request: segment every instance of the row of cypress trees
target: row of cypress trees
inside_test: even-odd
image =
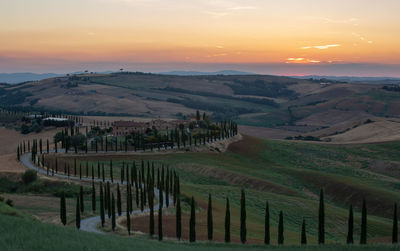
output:
[[[156,177],[153,165],[148,164],[146,177],[145,172],[145,165],[142,161],[141,169],[137,173],[132,175],[132,182],[129,181],[129,168],[126,169],[127,185],[127,214],[127,225],[129,235],[131,226],[130,217],[132,210],[132,188],[135,184],[136,192],[136,204],[143,212],[147,199],[150,210],[149,232],[150,236],[154,236],[154,188],[157,187],[159,191],[159,205],[161,205],[158,209],[158,239],[163,241],[162,220],[163,215],[162,210],[162,205],[169,206],[169,194],[173,194],[173,203],[176,207],[176,235],[177,239],[181,239],[182,226],[181,228],[182,215],[179,178],[172,169],[157,168],[157,178]],[[100,183],[100,213],[103,227],[105,219],[105,210],[107,210],[108,218],[112,218],[112,228],[115,229],[115,201],[114,194],[110,192],[110,182],[105,183]],[[321,188],[320,195],[318,217],[318,244],[325,244],[325,217],[324,194]],[[247,240],[246,215],[246,202],[244,189],[242,190],[240,203],[241,207],[240,214],[240,241],[245,244]],[[196,241],[196,232],[195,228],[196,222],[195,214],[196,214],[194,198],[192,196],[190,204],[191,208],[190,212],[189,231],[189,241],[193,242]],[[367,210],[366,201],[363,199],[362,208],[360,244],[367,244]],[[210,242],[213,238],[213,226],[212,203],[211,193],[208,198],[207,219],[207,227],[208,231],[207,235]],[[349,211],[348,224],[347,243],[350,244],[354,243],[353,233],[354,231],[354,221],[353,208],[351,205]],[[231,242],[230,225],[230,212],[229,197],[226,201],[225,226],[225,242]],[[266,201],[265,212],[265,232],[264,243],[269,245],[271,241],[270,234],[270,222],[269,205]],[[284,244],[284,224],[283,211],[280,210],[278,224],[278,233],[277,244]],[[394,208],[392,236],[392,243],[398,243],[398,234],[397,205],[395,203]],[[84,211],[84,205],[83,190],[81,186],[77,202],[79,210],[76,217],[80,219],[80,213]],[[61,199],[61,210],[60,214],[61,222],[66,225],[65,196],[63,192]],[[306,225],[304,217],[301,226],[301,233],[300,240],[301,244],[307,244]],[[122,215],[120,186],[117,183],[117,197],[116,202],[118,215]],[[96,195],[94,181],[92,184],[92,210],[96,211]],[[163,170],[167,170],[165,174]]]

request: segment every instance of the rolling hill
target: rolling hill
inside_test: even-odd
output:
[[[198,110],[210,113],[215,120],[234,119],[241,125],[271,128],[281,130],[282,138],[296,134],[326,137],[324,133],[328,127],[335,134],[347,129],[349,124],[359,124],[369,119],[374,121],[385,119],[399,118],[400,112],[400,93],[381,88],[386,82],[382,79],[382,84],[348,83],[327,80],[303,79],[276,76],[258,75],[215,75],[185,76],[122,72],[109,74],[84,74],[53,78],[0,88],[0,106],[17,107],[27,110],[48,110],[85,115],[117,115],[121,116],[179,118]],[[334,141],[338,137],[333,137],[328,140]]]

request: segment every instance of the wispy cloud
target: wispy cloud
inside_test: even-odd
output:
[[[372,44],[373,42],[373,41],[366,39],[363,35],[353,32],[352,35],[353,36],[357,38],[362,41],[366,41],[368,44]]]
[[[313,59],[308,59],[300,57],[301,58],[288,58],[285,63],[319,63],[322,61]]]
[[[328,45],[309,46],[305,46],[300,48],[304,50],[309,49],[316,49],[323,50],[335,47],[339,47],[342,45],[340,44],[330,44]]]

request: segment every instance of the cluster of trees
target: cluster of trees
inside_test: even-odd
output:
[[[184,130],[184,127],[176,128],[161,135],[156,129],[146,131],[145,133],[139,132],[124,136],[107,136],[112,131],[109,129],[102,129],[96,126],[91,128],[89,132],[86,126],[86,134],[80,133],[79,127],[73,127],[65,128],[62,132],[58,132],[54,137],[54,141],[55,145],[61,142],[61,147],[66,149],[67,154],[72,147],[76,154],[79,150],[87,152],[90,151],[94,152],[103,151],[142,151],[158,149],[184,149],[188,146],[204,144],[231,137],[235,136],[238,132],[238,128],[236,123],[232,121],[225,121],[213,124],[207,124],[206,128],[196,132]]]
[[[152,237],[154,234],[154,203],[156,188],[158,191],[158,203],[159,201],[158,220],[159,224],[158,239],[162,240],[163,236],[162,227],[162,208],[171,206],[176,204],[180,197],[180,186],[179,177],[174,170],[163,165],[155,167],[154,163],[147,162],[147,167],[143,160],[138,168],[134,161],[131,167],[125,166],[121,167],[121,179],[117,181],[116,196],[111,188],[111,183],[114,183],[114,179],[108,180],[102,179],[93,179],[92,184],[91,203],[92,211],[96,212],[97,197],[99,197],[101,225],[104,227],[106,216],[111,220],[111,225],[113,232],[116,227],[115,220],[116,214],[121,217],[122,213],[122,195],[120,185],[125,184],[126,204],[127,230],[130,235],[131,223],[130,215],[133,210],[133,204],[136,203],[136,207],[143,211],[147,205],[150,210],[149,232]],[[76,211],[76,228],[80,228],[81,213],[85,211],[84,204],[85,200],[82,185],[79,194],[77,194]],[[65,198],[65,194],[62,192],[60,202],[60,220],[65,226],[67,222],[67,215]],[[96,193],[95,180],[99,181],[99,194]]]

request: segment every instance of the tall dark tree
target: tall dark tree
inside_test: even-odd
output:
[[[128,209],[128,207],[126,213],[127,221],[127,225],[128,235],[130,235],[131,227],[130,213]]]
[[[119,182],[117,185],[117,208],[118,216],[121,216],[122,212],[121,205],[121,194],[119,186]]]
[[[66,207],[65,194],[63,190],[61,197],[60,204],[60,218],[63,225],[66,225],[67,220],[66,215]]]
[[[104,205],[105,205],[104,200],[103,189],[103,185],[104,184],[100,183],[100,214],[102,227],[104,227],[105,220],[105,216]]]
[[[151,237],[154,235],[154,197],[153,199],[154,193],[154,188],[152,187],[151,186],[148,193],[149,207],[150,212],[149,227],[149,233]]]
[[[267,200],[266,204],[265,213],[265,229],[264,234],[265,232],[264,240],[264,244],[270,245],[270,219],[269,208],[269,204]]]
[[[394,206],[393,222],[392,235],[392,243],[394,244],[398,243],[398,222],[397,207],[397,203],[395,203]]]
[[[80,208],[81,212],[84,212],[84,201],[83,188],[84,187],[80,186]]]
[[[159,202],[158,219],[158,239],[160,242],[163,238],[163,234],[162,217],[162,209],[163,205],[161,201]],[[162,197],[162,190],[160,187],[159,192],[159,197]]]
[[[111,183],[107,182],[107,201],[108,205],[107,206],[108,214],[108,218],[111,218],[112,209],[112,205],[111,194],[110,184]]]
[[[46,144],[47,152],[48,154],[50,150],[49,147],[49,142],[48,138]]]
[[[246,212],[245,197],[245,193],[243,189],[242,188],[241,195],[241,207],[240,224],[240,239],[243,244],[246,243],[246,237],[247,233],[246,224]]]
[[[104,163],[102,163],[102,181],[105,182],[105,172]]]
[[[225,242],[229,243],[230,241],[230,211],[229,198],[227,198],[226,201],[226,205],[225,222]]]
[[[113,182],[113,172],[112,159],[110,162],[110,177],[112,184]]]
[[[362,209],[361,226],[360,240],[360,244],[366,244],[367,242],[367,215],[366,202],[364,198],[363,200]]]
[[[181,238],[181,204],[180,197],[179,194],[177,198],[176,211],[176,236],[179,241]]]
[[[111,218],[112,222],[112,231],[115,231],[116,223],[115,207],[115,204],[114,193],[112,193],[112,197],[111,201],[112,205],[111,204],[112,209],[111,214],[112,214]]]
[[[303,219],[301,231],[301,244],[303,245],[307,244],[306,228],[306,223],[304,217]]]
[[[80,228],[80,203],[79,196],[77,196],[76,209],[76,226],[79,230]]]
[[[324,244],[325,240],[325,221],[324,202],[324,194],[322,188],[320,192],[319,212],[318,237],[318,243],[320,244]]]
[[[94,182],[92,182],[92,211],[95,212],[96,210],[96,194]]]
[[[353,240],[354,224],[353,209],[352,205],[350,205],[348,221],[348,227],[347,240],[347,244],[351,244],[355,241]]]
[[[208,206],[207,215],[207,222],[208,236],[208,240],[211,241],[213,240],[213,224],[212,207],[212,203],[211,194],[209,194]]]
[[[189,241],[191,242],[195,242],[196,240],[196,229],[195,231],[196,225],[195,227],[196,223],[195,208],[195,203],[194,198],[192,195],[191,202],[191,211],[190,215],[189,230],[190,230],[189,237]]]
[[[280,245],[284,244],[284,228],[283,217],[283,213],[281,210],[279,215],[278,232],[278,244]]]

